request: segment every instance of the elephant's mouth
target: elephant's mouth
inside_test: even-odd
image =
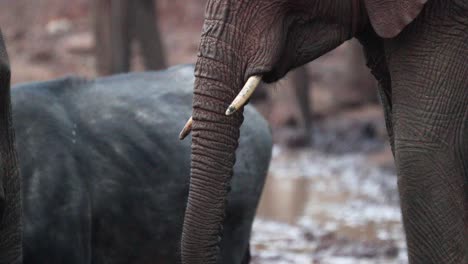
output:
[[[252,95],[256,88],[258,87],[262,80],[262,75],[254,75],[249,77],[244,86],[227,109],[225,113],[227,116],[231,115],[244,106]],[[182,130],[179,135],[179,139],[182,140],[189,135],[192,129],[193,120],[191,116]]]

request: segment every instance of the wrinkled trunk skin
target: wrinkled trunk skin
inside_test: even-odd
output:
[[[208,76],[208,72],[212,72],[209,65],[214,62],[200,62],[207,59],[200,58],[196,70],[195,92],[193,103],[193,116],[194,122],[192,134],[192,156],[190,190],[184,225],[182,241],[182,253],[183,263],[216,263],[219,252],[218,244],[220,238],[226,203],[226,199],[235,161],[235,151],[238,145],[239,129],[243,119],[242,111],[229,118],[223,114],[235,95],[229,91],[228,80],[223,80],[225,73],[221,72]]]
[[[0,252],[0,263],[17,264],[22,263],[22,246],[21,223],[21,209],[20,180],[18,170],[16,154],[14,143],[14,136],[12,124],[10,94],[10,72],[7,53],[3,40],[1,30],[0,32],[0,189]]]
[[[243,120],[243,110],[237,112],[231,116],[226,116],[225,111],[242,87],[244,81],[245,65],[242,58],[230,51],[234,48],[227,45],[225,41],[216,41],[226,36],[232,36],[234,27],[221,21],[226,21],[217,17],[216,21],[212,19],[210,14],[219,14],[228,15],[229,11],[219,12],[220,8],[229,9],[224,6],[218,6],[212,1],[207,7],[205,24],[203,30],[195,72],[195,82],[193,104],[192,154],[190,189],[185,217],[181,244],[182,262],[186,264],[203,264],[218,263],[220,250],[219,245],[222,233],[222,224],[225,216],[226,200],[230,187],[230,182],[235,161],[235,151],[238,145],[239,130]]]
[[[219,73],[214,76],[206,76],[208,67],[198,64],[196,70],[195,92],[193,102],[193,117],[194,123],[192,133],[192,155],[190,189],[183,230],[182,243],[182,257],[183,263],[217,263],[219,252],[218,244],[220,240],[226,204],[226,199],[235,161],[235,151],[238,145],[239,129],[243,119],[242,111],[232,116],[226,117],[224,113],[234,95],[229,93],[228,81],[222,80],[223,73]]]

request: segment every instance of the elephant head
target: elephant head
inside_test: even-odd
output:
[[[14,142],[14,136],[12,124],[10,93],[10,71],[7,53],[3,40],[1,30],[0,33],[0,169],[0,263],[10,263],[17,264],[22,263],[22,245],[21,222],[21,207],[20,180],[18,170],[16,152]]]
[[[338,46],[363,30],[370,23],[378,35],[385,38],[394,37],[417,16],[423,7],[425,0],[390,0],[386,1],[372,0],[209,0],[206,6],[204,26],[202,32],[195,72],[196,79],[194,88],[193,115],[181,134],[182,138],[192,129],[192,154],[190,190],[183,230],[181,247],[183,263],[217,263],[226,200],[235,159],[235,151],[238,143],[239,129],[243,121],[242,106],[261,80],[268,83],[277,81],[289,71],[313,60]]]

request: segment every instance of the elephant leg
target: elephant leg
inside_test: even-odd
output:
[[[165,51],[159,28],[158,21],[156,15],[155,4],[155,0],[142,0],[138,1],[131,1],[130,4],[133,10],[132,14],[133,18],[131,22],[131,29],[134,40],[135,39],[139,42],[140,50],[144,63],[145,68],[151,70],[157,70],[164,69],[166,65]]]
[[[394,149],[395,142],[394,141],[394,133],[392,117],[391,91],[392,90],[388,89],[390,83],[387,81],[383,81],[379,83],[379,85],[378,92],[382,106],[383,106],[386,127],[389,138],[389,140],[393,155],[395,154]]]
[[[395,103],[394,107],[395,113],[395,157],[398,173],[399,188],[404,222],[407,235],[411,263],[466,263],[461,261],[464,257],[461,252],[466,242],[463,235],[464,223],[464,186],[466,182],[467,168],[462,162],[468,158],[466,145],[462,140],[467,134],[463,124],[468,112],[459,104],[449,105],[455,98],[445,99],[441,96],[432,103],[426,104],[426,98],[416,95],[414,99],[407,99],[404,105]],[[460,95],[467,103],[468,95]]]
[[[366,58],[366,63],[372,74],[378,82],[378,93],[384,112],[385,118],[385,122],[393,155],[395,154],[394,149],[394,133],[392,117],[392,87],[390,75],[385,55],[383,40],[369,27],[363,31],[357,37],[360,42],[363,46],[364,54]]]
[[[102,75],[107,75],[124,72],[130,71],[131,40],[129,28],[130,22],[130,12],[129,8],[132,1],[126,0],[118,0],[114,1],[106,0],[96,0],[93,7],[94,15],[94,34],[96,41],[96,47],[95,49],[97,72]]]
[[[405,89],[396,95],[394,106],[395,158],[398,174],[398,184],[401,202],[403,218],[407,238],[410,263],[468,263],[463,250],[466,242],[464,234],[464,217],[466,178],[468,174],[468,167],[462,163],[468,159],[467,145],[464,141],[468,134],[466,127],[468,112],[468,88],[463,91],[448,91],[442,88],[439,94],[430,99],[430,93],[433,89],[427,88],[428,92],[418,96]],[[404,94],[408,97],[404,100],[397,97]]]
[[[1,211],[0,218],[0,263],[18,264],[22,262],[22,207],[21,184],[18,168],[17,156],[16,154],[14,132],[12,121],[10,93],[10,84],[11,72],[7,53],[1,30],[0,31],[0,168],[0,187],[2,190],[0,192],[0,207]]]
[[[249,243],[246,250],[241,264],[249,264],[251,260],[250,245],[250,243]]]
[[[295,93],[300,110],[303,119],[304,131],[303,131],[307,144],[313,144],[312,127],[312,121],[313,123],[311,112],[311,100],[309,100],[309,84],[310,82],[306,66],[303,66],[296,69],[292,72],[292,80],[295,91]]]
[[[465,107],[465,112],[458,112],[454,114],[455,109],[445,105],[433,110],[432,119],[430,120],[422,114],[426,107],[421,107],[422,102],[413,102],[420,107],[394,106],[397,113],[395,124],[395,157],[398,173],[399,188],[401,201],[403,218],[406,232],[411,263],[464,263],[463,249],[466,245],[466,236],[464,236],[464,203],[467,169],[462,163],[468,158],[466,146],[462,141],[462,137],[467,135],[467,129],[462,129],[463,125],[461,118],[468,116],[468,108]],[[446,122],[446,127],[440,128],[440,122]],[[461,120],[454,120],[457,116]],[[445,115],[443,110],[448,110]],[[468,96],[464,95],[466,101]]]
[[[465,227],[466,218],[465,209],[468,172],[468,70],[466,62],[468,31],[466,26],[455,23],[445,30],[438,30],[434,28],[447,22],[438,20],[448,16],[436,17],[429,23],[422,19],[418,20],[397,38],[386,41],[386,51],[392,85],[392,112],[395,149],[395,160],[397,168],[402,214],[407,240],[410,264],[428,264],[432,263],[457,264],[468,263],[468,259],[465,250],[467,239]],[[443,12],[444,6],[436,7]],[[426,17],[431,14],[428,8]]]

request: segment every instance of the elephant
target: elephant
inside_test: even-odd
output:
[[[138,41],[145,69],[150,70],[160,70],[166,68],[167,61],[157,19],[156,20],[155,7],[156,4],[154,0],[140,0],[136,1],[126,0],[97,0],[92,2],[93,6],[93,20],[95,43],[96,69],[99,74],[106,75],[128,72],[131,67],[131,48],[132,40]]]
[[[124,74],[90,80],[74,77],[64,78],[50,81],[16,85],[12,90],[13,117],[22,184],[23,210],[23,263],[162,263],[180,263],[180,240],[189,184],[190,146],[188,142],[181,144],[178,139],[178,131],[183,124],[183,119],[190,115],[194,65],[181,65],[164,71]],[[236,180],[232,182],[232,189],[223,229],[225,234],[221,242],[223,263],[241,264],[249,262],[249,239],[253,221],[266,176],[271,155],[272,141],[269,128],[263,117],[250,107],[245,111],[250,120],[242,129],[243,139],[238,150],[240,157],[236,167]]]
[[[229,184],[232,178],[240,127],[243,122],[243,106],[259,82],[274,83],[291,70],[315,59],[354,37],[361,41],[369,69],[380,84],[378,88],[385,114],[387,128],[397,170],[397,177],[403,223],[406,235],[409,263],[468,263],[468,258],[464,248],[467,244],[468,158],[468,70],[466,62],[468,51],[468,2],[463,0],[239,0],[207,0],[196,66],[192,115],[183,133],[192,132],[191,183],[182,236],[181,253],[184,264],[204,264],[219,263],[219,242]]]
[[[19,174],[18,161],[16,152],[14,132],[12,121],[10,90],[10,82],[11,74],[8,56],[2,34],[0,29],[0,128],[0,162],[1,166],[0,175],[0,263],[16,264],[21,263],[22,251],[22,229],[21,216],[22,212],[21,193],[21,182]]]

